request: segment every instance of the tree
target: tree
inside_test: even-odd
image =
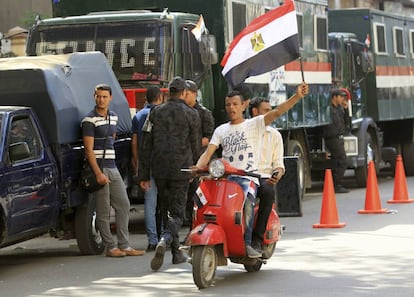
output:
[[[36,17],[40,16],[40,19],[50,18],[51,16],[47,14],[37,12],[27,11],[26,11],[20,21],[20,25],[24,28],[30,28],[34,23],[36,19]]]

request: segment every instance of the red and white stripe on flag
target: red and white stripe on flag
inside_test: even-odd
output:
[[[367,48],[369,49],[370,47],[371,42],[370,37],[370,36],[368,33],[366,36],[365,42],[364,42]]]
[[[275,69],[299,57],[299,48],[297,23],[295,7],[292,0],[287,0],[284,4],[255,19],[234,38],[226,52],[221,62],[223,67],[222,73],[231,87],[243,82],[248,77],[261,74]]]

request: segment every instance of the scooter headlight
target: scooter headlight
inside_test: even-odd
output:
[[[218,159],[211,161],[209,165],[209,171],[210,175],[214,178],[219,178],[223,176],[225,172],[225,166],[223,162],[219,159]]]

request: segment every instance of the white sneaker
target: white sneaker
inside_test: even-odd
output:
[[[252,247],[253,246],[247,245],[246,248],[246,253],[249,258],[258,258],[262,257],[262,253],[259,252]]]

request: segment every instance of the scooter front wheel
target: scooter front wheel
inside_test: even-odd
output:
[[[192,258],[193,274],[193,278],[196,285],[199,289],[207,288],[211,285],[214,279],[216,271],[217,263],[217,258],[216,251],[214,246],[195,246],[193,249]]]

